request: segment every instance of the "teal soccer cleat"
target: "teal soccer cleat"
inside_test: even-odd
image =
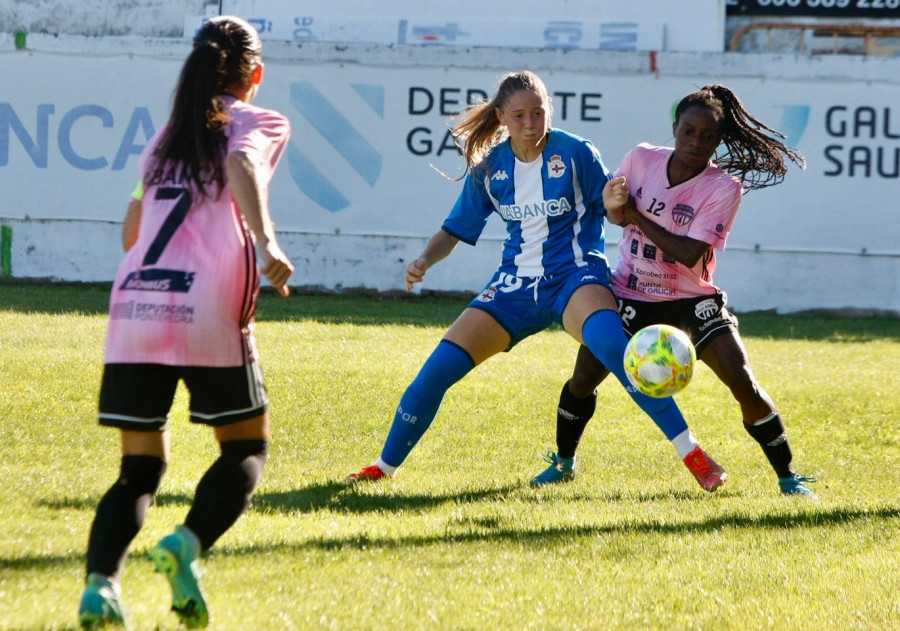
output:
[[[788,496],[793,495],[799,495],[808,497],[816,501],[819,498],[805,484],[818,482],[816,478],[795,473],[788,478],[779,478],[779,485],[782,495]]]
[[[551,465],[548,468],[533,478],[530,482],[530,486],[537,487],[568,482],[575,478],[577,466],[577,455],[569,459],[560,457],[556,452],[547,452],[542,458]]]
[[[109,578],[99,573],[92,573],[88,575],[79,608],[79,623],[82,629],[101,629],[111,627],[125,627],[124,614],[119,585]]]
[[[208,625],[209,617],[207,606],[198,582],[199,570],[196,561],[200,551],[200,543],[192,531],[184,526],[178,526],[174,532],[160,540],[151,552],[149,557],[158,572],[164,575],[171,585],[173,602],[172,609],[187,628],[204,628]]]

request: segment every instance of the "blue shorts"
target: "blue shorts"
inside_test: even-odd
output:
[[[519,277],[498,270],[484,289],[469,303],[469,307],[483,310],[492,316],[508,333],[511,339],[508,350],[527,337],[545,329],[555,322],[561,324],[563,313],[573,293],[581,286],[595,284],[602,285],[612,291],[609,265],[605,261],[590,264],[567,273],[540,277]]]

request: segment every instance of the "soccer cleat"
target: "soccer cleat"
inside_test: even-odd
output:
[[[375,481],[383,478],[390,477],[380,468],[375,463],[364,468],[357,472],[349,474],[345,479],[345,482],[350,483],[361,481]]]
[[[713,492],[727,481],[727,474],[707,453],[698,446],[693,449],[684,459],[684,463],[703,489],[709,492]]]
[[[87,576],[86,585],[81,598],[79,609],[79,624],[84,629],[100,629],[114,626],[125,627],[124,614],[119,586],[108,577],[99,573],[92,573]]]
[[[150,553],[150,559],[153,563],[156,571],[163,574],[169,582],[172,590],[172,609],[187,628],[205,628],[209,621],[208,609],[198,582],[199,570],[196,560],[199,555],[200,545],[194,533],[184,526],[177,526],[175,532],[161,539]]]
[[[813,483],[817,482],[817,478],[806,476],[801,474],[793,473],[790,477],[784,478],[779,478],[779,485],[782,495],[802,495],[814,500],[818,499],[815,493],[810,490],[805,483]]]
[[[568,482],[575,478],[577,465],[576,455],[569,459],[560,457],[556,452],[548,452],[541,457],[551,465],[548,468],[533,478],[530,482],[530,486],[535,487],[539,487],[551,484],[556,484]]]

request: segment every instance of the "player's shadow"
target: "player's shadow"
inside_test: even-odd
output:
[[[394,511],[398,512],[426,510],[450,503],[466,504],[503,499],[519,489],[518,485],[481,489],[464,490],[448,493],[396,494],[378,493],[379,489],[372,486],[362,487],[347,484],[341,481],[328,481],[323,483],[315,483],[285,491],[262,491],[254,495],[253,504],[256,509],[286,513],[308,513],[325,509],[351,513],[363,513],[381,511]]]
[[[744,514],[730,514],[679,522],[652,519],[637,521],[579,525],[561,524],[556,527],[537,527],[530,529],[521,525],[512,525],[497,517],[477,517],[449,520],[443,532],[395,537],[374,536],[368,533],[353,533],[314,537],[304,541],[277,544],[263,549],[257,546],[238,546],[227,551],[231,555],[253,555],[314,549],[330,551],[337,550],[405,549],[452,543],[509,542],[544,548],[558,544],[567,545],[577,538],[594,538],[600,535],[618,536],[646,533],[679,537],[687,533],[700,534],[726,529],[771,531],[780,530],[804,530],[826,528],[860,519],[892,521],[900,517],[900,508],[889,507],[876,510],[837,508],[823,511],[797,512],[792,510],[778,511],[762,516],[752,516]]]

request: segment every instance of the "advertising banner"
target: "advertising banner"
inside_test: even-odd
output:
[[[664,50],[665,27],[660,23],[623,20],[595,21],[571,20],[505,20],[502,26],[493,20],[446,18],[339,18],[289,14],[247,18],[265,40],[288,41],[300,43],[323,42],[366,43],[389,45],[442,45],[506,47],[537,47],[568,50],[582,49],[630,51]],[[207,18],[195,16],[185,19],[184,37],[191,37]]]
[[[272,211],[278,230],[323,234],[428,236],[436,230],[458,196],[465,170],[448,127],[467,104],[492,95],[502,73],[494,70],[471,68],[373,68],[358,64],[269,62],[257,104],[284,112],[292,121],[293,137],[270,189]],[[151,135],[164,124],[181,60],[134,58],[94,58],[33,54],[2,65],[7,85],[30,85],[30,89],[7,92],[0,100],[0,217],[120,221],[137,178],[137,157]],[[896,215],[896,194],[900,170],[900,85],[859,82],[767,80],[719,78],[735,90],[753,115],[783,131],[809,162],[805,172],[792,167],[783,185],[747,194],[728,246],[871,253],[897,252]],[[554,103],[553,125],[592,139],[611,170],[637,142],[671,143],[671,111],[679,97],[708,81],[703,79],[552,71],[542,74]],[[491,222],[487,233],[502,236],[502,225]]]
[[[812,17],[886,19],[900,20],[900,0],[727,0],[727,16],[767,16]]]

